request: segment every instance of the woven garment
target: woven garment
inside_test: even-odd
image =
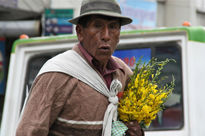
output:
[[[114,136],[125,136],[125,133],[128,128],[127,127],[123,122],[119,121],[114,121],[112,124],[112,128],[111,135]]]

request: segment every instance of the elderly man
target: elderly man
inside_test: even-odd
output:
[[[123,91],[132,72],[124,62],[112,55],[119,41],[120,31],[121,26],[133,22],[130,18],[121,15],[121,11],[119,6],[115,0],[85,0],[82,2],[80,16],[68,21],[77,25],[76,30],[79,43],[73,47],[73,49],[58,55],[46,62],[40,71],[32,86],[30,95],[17,129],[16,135],[19,136],[48,136],[46,135],[59,136],[111,136],[113,122],[117,120],[117,106],[118,100],[117,93]],[[125,135],[134,136],[141,136],[145,134],[136,121],[125,123],[128,129]]]

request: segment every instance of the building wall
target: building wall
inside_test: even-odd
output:
[[[171,27],[180,26],[182,25],[184,21],[188,21],[193,25],[205,25],[205,12],[197,12],[197,1],[195,0],[156,0],[157,2],[157,27]],[[80,7],[82,0],[51,0],[50,7],[53,8],[73,8],[74,10],[74,16],[78,16],[80,11]]]
[[[197,25],[205,26],[205,12],[199,11],[197,11],[197,15],[196,16],[198,25],[197,23]]]
[[[205,12],[198,12],[197,9],[197,1],[195,0],[158,0],[158,4],[157,19],[157,26],[161,27],[165,27],[180,26],[182,25],[184,21],[189,21],[193,26],[204,25],[205,25]]]
[[[157,17],[156,22],[157,20],[156,25],[161,27],[165,25],[165,17],[166,13],[165,8],[165,1],[158,1],[157,6]]]
[[[74,16],[78,16],[80,13],[80,8],[82,0],[51,0],[51,4],[50,7],[56,9],[56,8],[58,9],[62,9],[66,8],[69,9],[73,9],[74,11]]]
[[[158,7],[157,12],[157,27],[164,27],[181,26],[184,21],[188,21],[193,25],[205,25],[205,12],[198,12],[197,6],[198,2],[198,0],[156,0],[157,2]],[[74,16],[75,16],[79,15],[80,9],[80,7],[82,0],[34,0],[18,0],[18,7],[22,9],[37,12],[43,12],[45,8],[62,8],[60,9],[69,8],[74,9]]]
[[[32,12],[43,13],[44,9],[46,8],[50,8],[50,4],[51,0],[18,0],[18,6],[16,6],[20,9]]]
[[[189,2],[191,0],[166,0],[163,2],[158,2],[158,12],[157,17],[158,15],[157,25],[160,26],[180,26],[183,22],[184,21],[190,21],[191,19],[192,11],[190,10],[191,8],[191,6]]]
[[[197,0],[197,18],[196,16],[198,24],[199,25],[205,26],[205,0]]]

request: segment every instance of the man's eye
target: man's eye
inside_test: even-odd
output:
[[[97,23],[93,25],[97,28],[101,28],[102,26],[102,24],[98,23]]]
[[[112,29],[116,29],[117,28],[116,25],[110,25],[111,30]]]
[[[119,29],[119,25],[117,24],[110,24],[109,28],[112,29],[117,29],[115,30]]]

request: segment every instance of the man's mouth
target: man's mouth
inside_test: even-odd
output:
[[[104,50],[109,50],[109,47],[102,47],[99,49]]]
[[[99,48],[101,50],[106,50],[104,51],[109,50],[110,50],[110,46],[108,45],[104,45]]]

